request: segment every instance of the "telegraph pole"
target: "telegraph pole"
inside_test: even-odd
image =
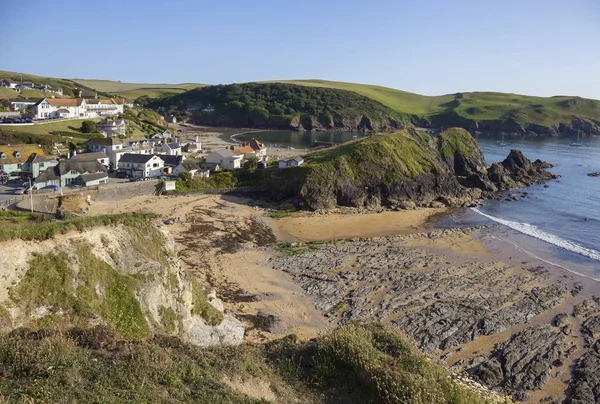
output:
[[[29,179],[29,187],[28,189],[30,197],[30,201],[31,213],[33,213],[34,212],[33,207],[33,194],[32,190],[31,177]]]

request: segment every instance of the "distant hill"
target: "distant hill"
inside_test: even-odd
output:
[[[191,121],[205,125],[291,129],[322,130],[342,129],[347,130],[379,130],[389,128],[396,128],[413,123],[411,116],[394,110],[379,102],[351,91],[327,88],[310,87],[279,83],[247,83],[240,84],[209,86],[188,91],[184,93],[159,99],[148,105],[154,108],[182,112],[195,110],[191,117]],[[203,110],[210,105],[216,110],[209,112]]]
[[[473,131],[505,132],[525,134],[529,132],[542,135],[574,134],[579,130],[587,134],[600,135],[600,101],[573,96],[540,97],[494,92],[472,92],[451,94],[439,96],[425,96],[379,86],[319,80],[284,80],[279,82],[314,87],[322,87],[349,90],[378,101],[399,112],[415,115],[423,118],[422,124],[437,127],[446,127],[457,126]]]
[[[471,92],[431,96],[426,96],[380,86],[320,80],[280,80],[262,83],[280,83],[313,88],[319,88],[349,91],[378,102],[403,116],[402,122],[409,116],[411,122],[418,126],[441,127],[461,127],[472,131],[546,135],[574,135],[580,130],[585,134],[600,135],[600,101],[573,96],[540,97],[494,92]],[[164,99],[179,95],[206,85],[197,83],[165,84],[139,83],[123,83],[118,81],[83,79],[62,79],[24,74],[13,72],[0,71],[0,79],[6,78],[16,81],[22,80],[63,88],[66,96],[72,96],[77,88],[95,89],[102,95],[115,95],[135,99],[144,96]],[[17,93],[8,89],[0,89],[0,97],[15,97]],[[41,97],[49,95],[38,92],[26,92],[21,95],[32,97]]]
[[[142,96],[147,96],[153,98],[166,96],[181,93],[199,87],[205,86],[204,84],[194,83],[168,84],[131,83],[124,83],[119,81],[86,79],[73,79],[74,82],[86,87],[102,92],[114,94],[131,99],[135,99]]]

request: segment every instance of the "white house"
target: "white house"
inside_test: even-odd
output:
[[[207,165],[212,166],[219,166],[223,169],[231,170],[240,168],[243,159],[243,155],[235,155],[230,149],[224,149],[213,152],[206,157],[206,161]]]
[[[256,139],[252,138],[248,143],[248,146],[252,148],[255,152],[257,157],[261,160],[267,156],[267,150],[265,146],[261,143],[256,140]]]
[[[182,154],[182,147],[180,143],[163,143],[163,144],[159,146],[154,150],[158,153],[162,153],[168,155],[174,156],[178,156]]]
[[[44,98],[36,103],[34,107],[33,107],[36,113],[35,118],[38,119],[61,118],[83,118],[88,117],[86,105],[86,100],[81,98],[60,99],[54,98]]]
[[[207,178],[210,176],[210,170],[206,169],[202,169],[198,163],[194,161],[190,160],[183,160],[180,164],[173,168],[172,173],[173,176],[179,176],[180,173],[186,172],[190,174],[192,178],[196,177],[200,177]]]
[[[17,83],[7,79],[3,79],[1,82],[2,87],[14,89],[17,85]]]
[[[94,99],[86,99],[86,107],[87,117],[93,118],[96,117],[101,117],[112,116],[124,113],[124,108],[125,100],[121,98],[116,98],[102,99],[96,98]]]
[[[134,178],[153,178],[163,175],[164,163],[160,157],[156,155],[148,155],[125,153],[119,158],[118,167],[119,171],[127,173],[130,176]]]
[[[26,109],[34,107],[34,105],[39,101],[26,98],[15,98],[9,100],[10,105],[13,110],[17,111],[26,110]]]

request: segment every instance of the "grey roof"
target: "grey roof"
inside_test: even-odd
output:
[[[148,154],[142,154],[126,153],[121,156],[119,162],[128,163],[146,163],[154,157],[156,155]]]
[[[190,159],[182,161],[184,162],[181,163],[185,170],[189,171],[192,170],[199,170],[200,168],[200,164],[197,162],[193,160],[188,160]]]
[[[54,158],[40,155],[41,154],[33,153],[32,153],[27,160],[27,163],[31,163],[29,164],[35,163],[46,162],[50,161],[55,160]]]
[[[169,148],[174,149],[176,149],[181,148],[181,144],[179,143],[168,143],[166,144]]]
[[[81,161],[90,161],[99,159],[103,158],[107,158],[109,157],[105,154],[107,153],[99,152],[89,152],[87,153],[77,154],[73,159]]]
[[[158,155],[159,158],[163,160],[165,166],[175,167],[179,165],[183,161],[183,157],[181,156],[160,155]]]
[[[298,162],[302,162],[305,160],[301,157],[297,157],[293,159]]]
[[[38,98],[34,99],[20,98],[12,98],[8,100],[11,103],[30,103],[34,104],[38,102],[39,100]]]
[[[61,160],[56,166],[49,168],[41,173],[35,180],[35,183],[45,182],[52,180],[57,179],[71,171],[74,170],[81,174],[92,173],[106,173],[106,167],[96,160],[90,161],[81,161],[73,159],[68,160]]]
[[[213,152],[214,154],[218,154],[220,156],[224,158],[231,157],[235,155],[232,150],[228,149],[221,149],[223,150],[218,150]]]
[[[108,174],[105,172],[100,172],[98,173],[82,174],[81,177],[84,182],[87,183],[87,182],[102,179],[108,177]]]

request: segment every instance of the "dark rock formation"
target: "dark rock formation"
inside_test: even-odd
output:
[[[588,176],[593,177],[600,177],[600,172],[591,172],[587,174]]]
[[[600,341],[597,341],[591,350],[587,351],[578,361],[574,369],[569,387],[570,394],[565,401],[566,404],[589,404],[600,403]]]
[[[572,351],[573,344],[568,343],[565,335],[559,328],[548,325],[543,325],[526,329],[512,336],[509,341],[497,345],[489,358],[468,370],[472,376],[489,387],[502,388],[503,391],[513,393],[518,400],[526,399],[529,391],[542,389],[550,379],[553,367],[561,367]]]

